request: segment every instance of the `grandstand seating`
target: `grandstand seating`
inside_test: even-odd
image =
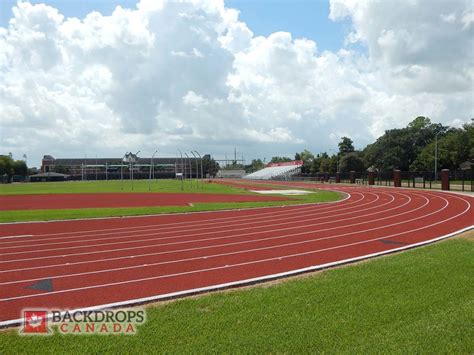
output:
[[[246,179],[266,180],[275,179],[286,179],[293,175],[300,173],[303,162],[301,161],[292,161],[294,162],[279,163],[271,164],[267,165],[264,169],[259,170],[253,173],[247,175],[242,178]]]

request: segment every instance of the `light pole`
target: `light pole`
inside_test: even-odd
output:
[[[181,174],[181,180],[182,190],[184,190],[184,185],[183,168],[183,158],[182,153],[178,148],[178,150],[180,153],[180,157],[181,157],[180,161],[181,165],[180,164],[181,170],[180,168]]]
[[[197,157],[192,150],[191,153],[195,159],[196,169],[196,188],[198,188],[199,174],[199,169]]]
[[[183,176],[185,181],[186,177],[186,164],[187,166],[186,158],[184,158],[184,164],[183,163],[183,158],[182,153],[179,149],[179,151],[181,155],[181,165],[182,163],[181,167],[183,171],[184,170],[183,172],[184,175]],[[183,165],[184,167],[184,168],[183,170]]]
[[[120,171],[121,175],[121,190],[123,190],[123,164],[125,160],[127,155],[128,155],[128,152],[126,152],[122,158],[121,163],[121,167],[120,165],[121,169]]]
[[[158,151],[157,149],[153,154],[151,158],[150,164],[149,177],[149,191],[151,191],[151,185],[152,173],[152,169],[153,171],[153,180],[154,178],[154,171],[153,160],[155,155]]]
[[[201,155],[196,151],[194,152],[199,156],[200,160],[201,176],[201,190],[203,187],[203,163]]]
[[[138,159],[138,155],[140,152],[140,150],[136,152],[134,156],[132,154],[131,161],[131,166],[132,168],[131,173],[132,187],[132,191],[134,190],[133,173],[133,164],[135,161],[135,159]]]
[[[441,131],[438,131],[435,135],[435,158],[434,167],[434,171],[435,177],[434,175],[434,180],[437,181],[437,167],[438,153],[438,149],[437,138]]]
[[[189,162],[189,169],[190,183],[191,189],[192,187],[192,167],[190,158],[185,151],[185,155]]]

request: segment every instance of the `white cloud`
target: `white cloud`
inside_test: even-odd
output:
[[[94,11],[82,19],[65,17],[52,7],[21,2],[15,7],[8,28],[0,28],[0,106],[1,152],[13,151],[18,158],[25,152],[38,162],[42,154],[82,156],[86,153],[119,156],[123,151],[137,149],[153,151],[159,144],[161,151],[173,154],[178,149],[198,149],[216,154],[238,147],[249,157],[291,154],[302,149],[320,150],[335,146],[342,132],[354,139],[358,147],[362,147],[389,128],[404,126],[417,115],[426,115],[435,120],[458,126],[474,115],[472,93],[474,77],[473,60],[473,12],[469,0],[443,1],[409,0],[404,3],[389,1],[331,0],[330,18],[335,21],[348,18],[353,26],[346,40],[347,46],[336,52],[319,52],[316,41],[294,38],[289,32],[276,32],[267,37],[255,36],[245,23],[240,22],[238,10],[226,8],[223,1],[174,2],[142,0],[135,9],[116,8],[110,17]],[[366,54],[354,47],[355,42],[367,48]]]

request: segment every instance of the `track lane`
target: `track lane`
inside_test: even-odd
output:
[[[342,223],[336,221],[343,218],[337,212],[337,207],[343,207],[344,203],[332,205],[334,216],[328,220],[327,228],[317,227],[318,223],[307,223],[299,226],[294,222],[288,222],[287,226],[270,232],[273,219],[258,222],[264,226],[255,227],[255,234],[248,236],[228,233],[236,242],[220,246],[221,241],[230,242],[231,238],[205,241],[202,245],[193,243],[192,236],[188,241],[196,249],[184,251],[162,248],[161,251],[171,253],[131,257],[130,250],[120,256],[106,257],[109,261],[80,259],[84,256],[77,256],[76,265],[35,265],[46,269],[31,270],[28,266],[39,261],[26,261],[14,272],[6,272],[5,264],[0,264],[0,321],[12,318],[19,306],[50,305],[65,307],[83,307],[124,301],[145,297],[154,297],[172,292],[179,292],[201,287],[212,287],[220,283],[233,282],[254,277],[261,277],[382,251],[392,250],[398,247],[432,239],[471,225],[473,214],[470,205],[471,198],[438,193],[430,193],[400,189],[340,188],[352,194],[358,193],[367,196],[374,193],[379,197],[374,204],[390,210],[390,204],[383,206],[389,200],[388,195],[399,196],[391,202],[400,205],[407,201],[406,205],[396,209],[363,217],[367,209],[347,211],[349,219]],[[48,276],[54,277],[56,293],[46,294],[31,290],[25,291],[25,283]],[[283,212],[276,207],[271,210],[245,211],[245,215],[254,217],[261,213]],[[163,215],[162,223],[178,223],[175,215],[172,222]],[[156,216],[153,222],[141,220],[145,225],[157,226]],[[219,237],[217,224],[210,235]],[[222,218],[235,217],[227,212],[218,216]],[[292,207],[292,212],[309,206]],[[205,221],[212,221],[212,217],[203,216]],[[390,243],[380,242],[385,238],[390,238]],[[111,270],[109,263],[113,262],[116,270]],[[65,225],[63,221],[49,226]],[[64,254],[69,263],[70,255]],[[318,213],[309,209],[306,213]],[[130,286],[139,283],[140,287]],[[409,197],[403,199],[403,194]]]

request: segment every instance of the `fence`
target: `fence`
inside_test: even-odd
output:
[[[291,180],[298,181],[312,181],[324,183],[339,183],[386,186],[397,186],[397,182],[400,187],[411,188],[431,189],[461,191],[474,192],[474,171],[471,169],[467,170],[456,170],[452,171],[444,170],[437,173],[431,172],[403,172],[399,171],[349,172],[331,173],[302,174],[292,177]],[[445,174],[445,185],[443,189],[443,174]]]

